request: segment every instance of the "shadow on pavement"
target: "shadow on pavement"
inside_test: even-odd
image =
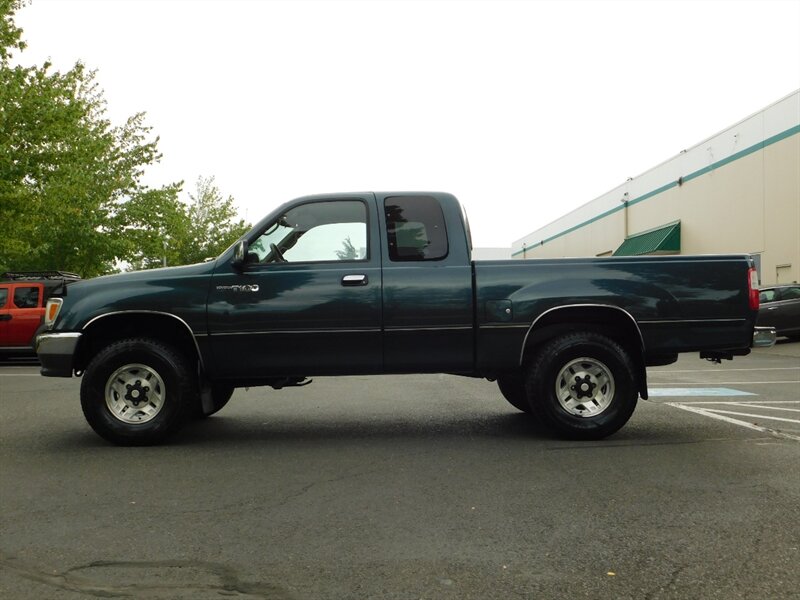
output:
[[[35,356],[0,356],[0,369],[4,366],[37,366],[40,364],[38,358]]]

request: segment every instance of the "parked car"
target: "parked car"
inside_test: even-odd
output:
[[[34,345],[36,333],[43,323],[47,300],[54,295],[64,296],[66,285],[80,279],[77,274],[57,271],[47,272],[7,272],[0,275],[0,355],[33,355],[35,351]]]
[[[796,341],[800,341],[800,283],[774,286],[760,289],[760,306],[756,325],[776,328],[777,336],[784,336]]]

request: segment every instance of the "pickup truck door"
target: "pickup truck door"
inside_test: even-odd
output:
[[[385,194],[378,197],[383,235],[383,259],[384,371],[389,372],[437,372],[470,373],[474,367],[474,325],[472,267],[463,215],[455,198],[445,194]]]
[[[284,206],[250,236],[247,260],[244,268],[234,269],[229,263],[218,265],[212,280],[208,303],[208,334],[214,357],[214,376],[243,379],[301,375],[375,373],[382,370],[381,326],[381,276],[377,210],[373,194],[356,194],[339,197],[309,197]]]

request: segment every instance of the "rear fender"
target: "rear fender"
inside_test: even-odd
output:
[[[551,308],[537,316],[526,333],[520,352],[519,361],[520,367],[530,360],[538,347],[546,341],[563,334],[579,331],[595,331],[615,340],[629,353],[636,366],[636,373],[640,396],[645,399],[648,397],[644,340],[640,329],[633,316],[627,311],[614,305],[596,304],[575,304]]]

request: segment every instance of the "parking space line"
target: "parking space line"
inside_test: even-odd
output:
[[[652,397],[723,397],[746,396],[754,396],[754,393],[729,388],[705,387],[654,387],[650,386],[649,392]]]
[[[687,382],[681,385],[691,386],[734,385],[756,385],[779,384],[800,384],[800,380],[789,380],[785,381],[745,381],[723,382],[709,382],[705,383],[699,382]],[[649,386],[673,386],[676,384],[670,384],[665,382],[661,383],[656,383],[648,382]]]
[[[38,373],[28,374],[6,373],[0,373],[0,377],[41,377],[41,374]]]
[[[800,419],[793,419],[778,417],[774,417],[762,415],[745,413],[732,411],[728,411],[716,409],[705,409],[707,412],[717,414],[726,414],[738,416],[777,421],[793,423],[800,425]],[[763,406],[758,408],[764,408]]]
[[[781,411],[788,412],[795,412],[800,413],[800,409],[789,408],[783,407],[771,406],[764,404],[756,406],[757,408],[769,410]],[[729,402],[728,405],[744,407],[750,407],[754,405],[749,403],[743,402]]]
[[[778,437],[795,441],[800,441],[800,436],[790,434],[775,430],[749,422],[736,419],[701,408],[694,406],[690,406],[680,403],[673,403],[671,402],[666,404],[682,410],[699,414],[708,417],[764,433],[767,433]]]
[[[768,400],[758,401],[760,400],[734,401],[696,401],[692,400],[690,401],[682,401],[681,404],[692,404],[713,405],[717,404],[728,405],[734,403],[738,403],[743,405],[788,404],[800,404],[800,401],[788,401]]]
[[[800,370],[800,367],[765,367],[763,368],[725,368],[715,372],[739,372],[762,371],[771,371],[794,370]],[[671,374],[678,373],[708,373],[710,369],[683,370],[672,370],[666,369],[659,371],[653,371],[653,373],[667,373]]]

